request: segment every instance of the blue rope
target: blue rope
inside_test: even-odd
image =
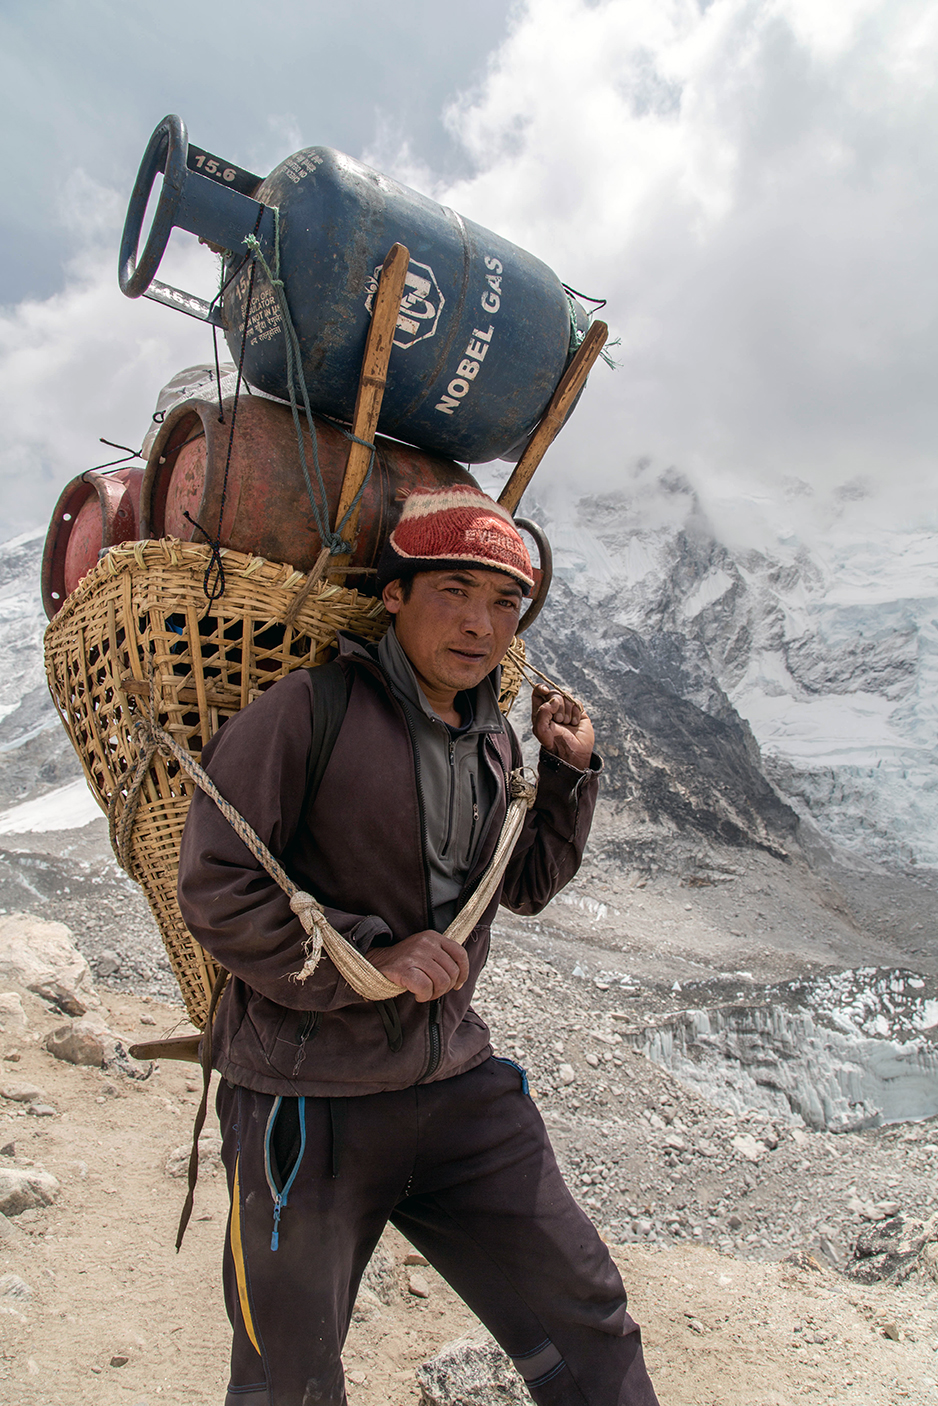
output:
[[[287,386],[305,484],[322,545],[328,547],[332,556],[350,553],[355,543],[348,543],[341,533],[360,503],[371,476],[376,450],[374,443],[361,438],[342,428],[347,439],[371,449],[368,470],[357,493],[334,531],[330,528],[327,493],[319,461],[318,440],[302,365],[302,355],[298,336],[290,314],[283,280],[279,277],[280,257],[279,209],[273,206],[275,226],[274,269],[270,268],[255,234],[248,235],[244,241],[260,264],[277,298],[282,317],[286,350]],[[308,466],[296,392],[298,385],[300,390],[311,442],[313,462],[319,495],[317,500]]]

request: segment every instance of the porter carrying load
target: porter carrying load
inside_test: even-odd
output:
[[[564,1183],[523,1069],[492,1054],[489,1029],[471,1005],[499,905],[534,916],[577,874],[596,802],[601,767],[587,710],[555,686],[533,695],[531,728],[540,746],[536,788],[525,781],[520,741],[502,716],[526,664],[517,637],[548,589],[547,552],[538,578],[513,513],[537,463],[569,413],[606,336],[602,323],[583,331],[554,275],[511,245],[339,156],[314,149],[290,158],[265,183],[190,147],[178,118],[157,129],[136,188],[121,258],[121,285],[134,297],[147,290],[174,222],[223,250],[223,285],[215,307],[162,288],[157,296],[223,324],[237,363],[232,397],[175,407],[149,456],[148,530],[167,531],[156,509],[177,511],[201,540],[132,541],[110,547],[68,596],[45,635],[50,685],[124,865],[144,885],[199,1034],[132,1050],[140,1056],[200,1057],[204,1074],[177,1248],[190,1214],[213,1067],[230,1203],[223,1277],[233,1340],[227,1402],[345,1402],[342,1351],[363,1269],[389,1219],[447,1279],[510,1356],[534,1401],[658,1406],[617,1267]],[[392,452],[375,439],[384,402],[383,428],[433,454],[482,461],[528,439],[498,504],[467,479],[411,487],[396,518],[373,498]],[[243,408],[248,382],[289,400],[293,442]],[[159,168],[167,177],[139,270],[134,260],[147,194]],[[267,467],[286,498],[251,531]],[[371,579],[371,536],[381,548],[372,596],[355,588]],[[303,519],[299,543],[284,530],[292,513]]]
[[[401,347],[398,332],[414,262],[408,249],[397,243],[378,256],[376,286],[362,301],[364,325],[348,409],[349,427],[321,421],[311,406],[335,399],[295,357],[297,342],[286,299],[277,338],[282,359],[293,368],[290,409],[247,395],[243,373],[249,369],[251,310],[245,300],[246,339],[233,321],[228,333],[239,359],[233,395],[211,403],[204,389],[169,409],[149,455],[141,510],[144,531],[160,538],[115,545],[78,584],[48,626],[45,657],[50,687],[93,792],[109,816],[112,840],[121,863],[143,885],[194,1024],[205,1029],[219,975],[216,965],[186,929],[175,898],[178,849],[203,747],[225,722],[287,673],[322,664],[332,657],[340,628],[375,642],[384,634],[390,618],[373,594],[373,565],[396,519],[397,487],[475,483],[453,462],[375,439],[387,387],[401,387],[410,347]],[[538,421],[498,502],[512,514],[535,468],[571,410],[606,339],[606,326],[594,322],[567,366],[569,338],[553,364],[551,394],[531,412]],[[166,168],[164,191],[141,266],[149,284],[174,219],[196,225],[195,174],[179,169],[179,125],[174,118],[145,161],[134,199],[148,191],[160,161]],[[251,201],[258,238],[226,263],[228,286],[222,304],[230,310],[233,285],[243,275],[256,284],[276,272],[277,240],[264,253],[269,207]],[[518,628],[520,633],[542,606],[549,586],[549,546],[536,534],[540,557],[533,599]],[[501,706],[507,710],[521,683],[525,661],[520,639],[504,663]],[[351,247],[329,246],[341,296],[356,243],[347,229]],[[265,496],[255,460],[266,445],[272,511],[251,511]],[[237,170],[230,189],[204,178],[204,187],[247,202]],[[133,264],[125,233],[120,276],[134,296]],[[302,517],[300,539],[286,531],[291,516]],[[515,420],[509,440],[528,422]],[[206,235],[224,243],[215,226]],[[169,509],[189,525],[185,533]]]

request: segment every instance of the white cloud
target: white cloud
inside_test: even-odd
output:
[[[147,300],[128,301],[118,291],[116,245],[106,251],[91,245],[71,273],[64,290],[50,299],[24,302],[0,313],[0,422],[5,427],[0,449],[0,531],[4,537],[46,520],[65,482],[87,469],[116,457],[114,451],[98,443],[99,435],[137,449],[146,431],[160,387],[182,366],[212,359],[210,333],[206,328]],[[190,247],[180,243],[166,278],[189,288],[211,271],[211,262],[192,240]]]
[[[588,455],[597,477],[614,478],[641,454],[681,465],[711,497],[774,489],[781,476],[796,476],[827,492],[844,479],[866,474],[880,491],[877,511],[932,511],[922,491],[932,479],[938,419],[933,383],[937,355],[934,251],[938,206],[934,166],[936,26],[917,3],[715,0],[706,10],[689,0],[587,4],[580,0],[528,0],[481,91],[451,108],[447,119],[476,162],[476,175],[436,195],[543,256],[571,284],[609,297],[608,319],[623,339],[618,374],[596,370],[588,397],[550,457],[555,474],[568,473]]]
[[[931,488],[938,418],[935,394],[938,186],[933,157],[938,124],[938,11],[913,0],[643,0],[526,0],[478,84],[450,105],[444,119],[469,160],[472,175],[448,183],[415,154],[398,112],[380,119],[370,155],[387,170],[540,255],[571,285],[606,297],[621,370],[598,366],[576,415],[539,472],[539,482],[617,483],[646,455],[662,469],[674,463],[694,482],[719,522],[721,505],[754,500],[786,522],[850,512],[899,519],[933,513]],[[66,188],[66,203],[88,246],[60,295],[0,314],[0,398],[5,428],[2,460],[8,532],[43,518],[65,480],[97,460],[96,435],[139,443],[160,385],[182,366],[212,355],[207,330],[166,309],[121,298],[114,277],[122,197],[80,175]],[[211,282],[212,262],[176,234],[173,239],[180,286]],[[289,112],[256,129],[266,150],[307,127]],[[866,498],[837,495],[838,484],[868,480]],[[799,480],[814,492],[791,492]]]

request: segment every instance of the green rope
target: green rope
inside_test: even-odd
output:
[[[585,338],[585,332],[580,330],[577,315],[577,307],[571,295],[565,289],[570,313],[570,322],[571,330],[568,356],[573,356]],[[599,356],[613,369],[621,369],[621,364],[614,359],[609,352],[609,348],[621,345],[621,338],[607,341]],[[587,314],[588,318],[592,322],[592,314]]]
[[[256,235],[250,234],[243,240],[260,264],[276,296],[281,313],[285,342],[288,392],[304,479],[322,545],[328,547],[331,555],[342,555],[351,552],[354,546],[341,535],[350,518],[357,511],[373,470],[376,446],[343,429],[346,438],[370,449],[369,465],[362,484],[333,533],[329,523],[328,498],[319,460],[318,441],[308,390],[302,368],[302,354],[299,339],[289,310],[284,282],[280,277],[280,234],[279,209],[273,206],[275,229],[273,271],[269,266]],[[311,442],[313,462],[319,495],[317,500],[308,466],[296,392],[298,386],[300,390]]]

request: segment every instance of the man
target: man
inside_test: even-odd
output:
[[[411,493],[379,565],[379,583],[394,625],[376,648],[349,636],[339,639],[346,710],[315,795],[308,795],[317,683],[307,670],[289,675],[223,728],[202,753],[210,775],[300,885],[321,900],[331,924],[405,993],[392,1001],[369,1002],[344,981],[327,957],[302,981],[305,934],[281,890],[262,870],[207,797],[196,794],[182,844],[178,895],[191,932],[232,975],[214,1023],[215,1065],[222,1075],[217,1102],[232,1203],[224,1266],[226,1300],[234,1334],[227,1406],[339,1406],[346,1400],[340,1354],[363,1270],[388,1219],[440,1270],[512,1357],[534,1400],[548,1406],[653,1406],[656,1401],[619,1275],[597,1233],[565,1187],[521,1069],[492,1055],[488,1031],[469,1003],[487,953],[497,893],[463,948],[443,933],[490,859],[506,812],[507,774],[521,762],[517,741],[497,708],[498,671],[534,579],[524,543],[506,512],[476,489],[460,487]],[[591,723],[577,704],[540,689],[533,699],[534,730],[541,745],[537,796],[504,877],[500,900],[516,912],[537,913],[574,874],[582,854],[599,784]]]

